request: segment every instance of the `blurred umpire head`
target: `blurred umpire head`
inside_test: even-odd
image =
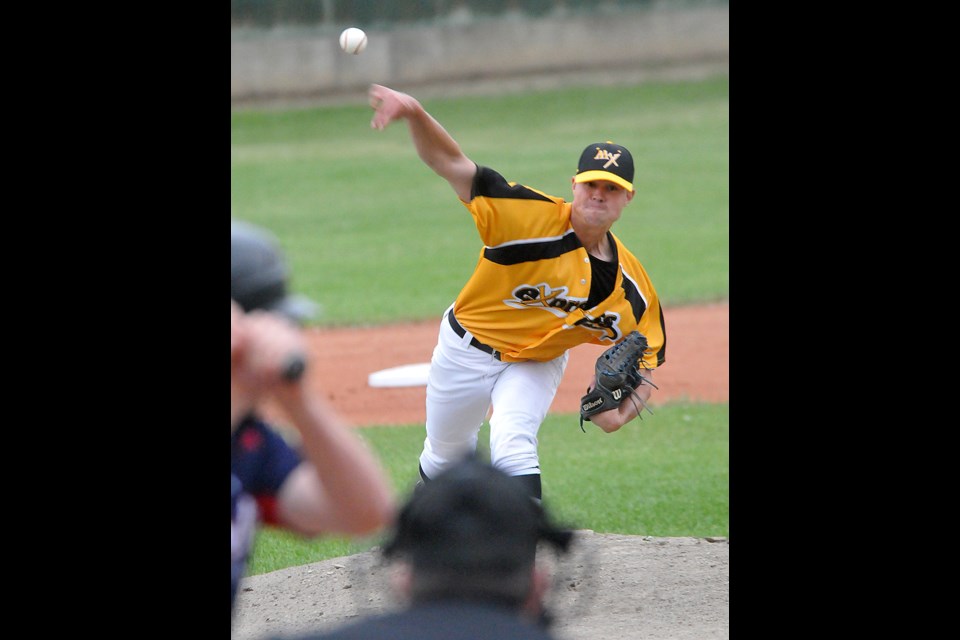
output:
[[[543,623],[548,622],[541,602],[549,579],[536,566],[537,547],[543,542],[560,552],[566,552],[572,540],[572,531],[559,528],[551,523],[543,506],[532,499],[522,482],[471,456],[417,488],[399,514],[392,536],[383,547],[385,558],[402,560],[409,569],[401,580],[401,587],[415,604],[438,600],[456,599],[502,604]]]

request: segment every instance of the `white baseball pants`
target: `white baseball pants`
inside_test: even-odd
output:
[[[538,454],[538,430],[552,403],[568,362],[568,353],[547,362],[530,361],[515,363],[505,363],[470,345],[472,335],[468,330],[462,338],[450,326],[446,313],[452,313],[452,305],[442,316],[437,344],[433,352],[426,390],[426,437],[420,459],[420,466],[429,479],[476,449],[479,431],[490,410],[490,453],[492,465],[513,476],[540,473]]]

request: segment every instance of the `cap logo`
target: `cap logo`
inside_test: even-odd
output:
[[[594,156],[593,160],[604,160],[608,161],[603,166],[604,169],[608,168],[611,164],[615,166],[619,167],[617,160],[621,154],[620,152],[612,154],[607,150],[603,149],[598,149],[596,156]]]

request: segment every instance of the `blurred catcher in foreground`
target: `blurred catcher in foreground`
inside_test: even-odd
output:
[[[391,522],[396,510],[391,487],[375,456],[318,393],[311,392],[304,380],[309,364],[306,342],[298,323],[306,318],[316,305],[287,293],[288,272],[274,237],[264,229],[235,221],[232,226],[231,263],[231,380],[232,606],[251,551],[257,521],[311,536],[322,534],[370,535]],[[262,401],[273,400],[288,416],[301,441],[295,448],[272,426],[257,415]]]

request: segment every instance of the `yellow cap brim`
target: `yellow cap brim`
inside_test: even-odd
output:
[[[591,170],[574,175],[574,182],[580,183],[598,180],[604,180],[613,182],[626,189],[632,192],[634,190],[632,183],[617,175],[610,172],[599,170]]]

